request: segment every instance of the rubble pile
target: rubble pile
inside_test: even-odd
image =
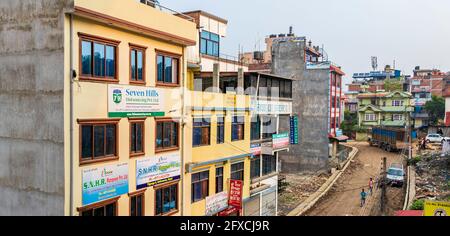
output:
[[[448,200],[450,196],[450,156],[442,156],[437,153],[426,152],[428,153],[422,153],[421,160],[416,163],[416,199],[443,200]]]
[[[332,174],[322,174],[318,175],[310,174],[285,174],[287,184],[288,183],[284,191],[279,193],[279,210],[278,215],[286,215],[297,206],[318,190],[326,181]]]

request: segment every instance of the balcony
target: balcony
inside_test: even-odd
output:
[[[188,96],[186,96],[186,105],[194,110],[202,111],[221,110],[249,111],[251,103],[250,96],[246,95],[240,95],[229,93],[219,93],[207,92],[193,91],[189,91]]]

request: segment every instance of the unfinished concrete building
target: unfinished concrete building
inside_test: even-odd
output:
[[[342,77],[344,74],[339,67],[328,61],[319,61],[317,53],[310,52],[312,47],[307,43],[305,38],[290,38],[274,41],[272,48],[272,73],[278,75],[293,79],[292,87],[293,99],[293,114],[298,115],[298,128],[299,144],[291,145],[289,152],[280,153],[281,167],[282,172],[288,173],[326,171],[330,170],[329,158],[336,155],[338,141],[347,139],[340,132],[341,115]],[[289,122],[280,122],[280,126]],[[287,127],[279,127],[283,129]]]

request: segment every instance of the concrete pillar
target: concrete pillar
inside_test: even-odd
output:
[[[244,73],[243,68],[239,68],[238,71],[238,76],[237,89],[236,93],[242,95],[244,94]]]
[[[218,63],[214,63],[213,66],[213,92],[219,92],[220,70],[220,64]]]
[[[332,158],[336,158],[337,156],[337,152],[338,142],[337,140],[333,140],[333,146],[332,144],[333,149],[332,154]]]

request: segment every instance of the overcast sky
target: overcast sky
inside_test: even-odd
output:
[[[423,68],[436,68],[446,71],[450,71],[450,0],[297,0],[160,0],[161,4],[179,11],[203,10],[228,20],[228,32],[227,37],[221,41],[221,53],[237,55],[239,45],[243,46],[245,51],[252,51],[259,48],[264,49],[264,37],[274,33],[288,33],[289,26],[293,26],[295,35],[306,36],[307,40],[311,39],[314,45],[323,45],[331,60],[340,65],[347,74],[347,81],[354,72],[368,72],[371,68],[370,56],[378,56],[379,70],[396,60],[396,68],[401,70],[406,74],[411,74],[415,66],[419,65]]]

